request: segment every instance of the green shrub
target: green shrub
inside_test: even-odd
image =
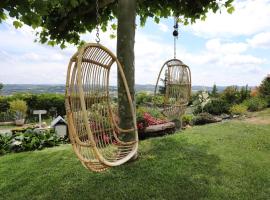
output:
[[[234,104],[241,103],[241,99],[240,92],[239,92],[237,87],[235,86],[230,86],[228,87],[223,91],[221,95],[222,99],[228,103],[229,104]]]
[[[51,147],[56,146],[60,144],[68,142],[67,141],[67,139],[63,139],[59,137],[52,131],[47,130],[42,132],[37,132],[33,130],[29,129],[22,133],[17,133],[11,136],[6,136],[0,135],[0,154],[4,154],[10,152],[18,152],[27,151],[40,150],[46,147]]]
[[[10,111],[14,113],[15,119],[24,119],[26,115],[28,107],[25,101],[21,100],[14,100],[10,102],[9,101],[10,107]]]
[[[225,113],[229,113],[229,105],[225,100],[221,99],[213,99],[204,106],[204,112],[205,112],[215,115],[219,115]]]
[[[183,115],[182,120],[182,122],[184,126],[189,125],[193,124],[192,123],[192,121],[194,117],[193,115]]]
[[[5,97],[0,96],[0,112],[4,112],[3,113],[8,111],[9,110],[9,106],[8,99]]]
[[[157,95],[153,97],[153,102],[154,104],[160,106],[158,105],[163,105],[164,103],[164,96],[158,95]]]
[[[159,110],[154,108],[144,107],[140,106],[142,107],[137,108],[136,112],[137,120],[138,121],[142,121],[143,119],[143,115],[144,113],[148,113],[153,117],[159,119],[165,119],[165,117]]]
[[[29,96],[25,99],[32,112],[34,110],[46,110],[48,111],[47,118],[48,116],[61,115],[61,116],[65,115],[65,106],[64,101],[65,103],[64,95],[60,94],[40,94],[36,95],[33,95]]]
[[[136,110],[136,114],[137,122],[143,122],[144,121],[143,116],[144,113],[148,111],[147,110],[145,107],[138,107]]]
[[[193,98],[193,102],[192,103],[194,107],[194,111],[193,112],[194,114],[198,114],[204,112],[204,109],[205,105],[211,101],[209,94],[207,91],[199,91],[194,95],[195,96],[191,98]]]
[[[160,119],[165,119],[165,117],[161,112],[160,110],[153,108],[148,108],[147,112],[152,116],[155,118]]]
[[[0,122],[4,122],[13,121],[14,120],[14,116],[13,113],[12,113],[9,111],[5,112],[0,112]]]
[[[237,105],[233,105],[230,109],[230,112],[231,114],[242,115],[246,113],[248,108],[246,105],[242,104],[235,104]]]
[[[251,97],[250,92],[251,94],[251,90],[248,86],[248,85],[241,87],[240,91],[239,92],[239,98],[240,102],[238,103],[241,103],[245,100],[250,98]]]
[[[136,99],[136,105],[142,105],[148,102],[152,102],[153,96],[149,94],[148,94],[145,92],[141,92],[137,93],[135,97]]]
[[[197,93],[196,92],[192,92],[190,98],[189,99],[188,106],[193,105],[193,102],[196,101],[197,97]]]
[[[49,93],[41,94],[37,94],[21,93],[17,93],[10,96],[6,96],[0,97],[0,112],[6,112],[9,108],[9,102],[13,101],[14,100],[23,100],[27,103],[28,109],[27,115],[31,120],[37,117],[33,115],[33,110],[47,110],[47,114],[42,116],[42,118],[47,118],[50,116],[60,115],[63,116],[65,115],[65,106],[64,101],[65,103],[65,98],[63,94],[47,94]]]
[[[244,101],[243,104],[248,107],[246,108],[250,111],[259,111],[267,107],[267,101],[265,99],[258,97],[253,97],[249,99]]]
[[[193,114],[195,115],[203,112],[203,110],[201,106],[200,105],[196,105],[198,106],[193,107]]]

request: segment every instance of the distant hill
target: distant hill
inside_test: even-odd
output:
[[[20,92],[20,93],[23,92],[36,94],[45,93],[55,93],[64,94],[65,90],[65,85],[41,84],[5,84],[3,89],[2,90],[2,95],[9,95]],[[155,86],[156,85],[146,84],[144,85],[139,84],[135,85],[136,92],[143,91],[154,92]],[[205,86],[194,85],[193,87],[192,85],[192,91],[197,92],[195,91],[204,90],[211,91],[213,87]],[[217,86],[218,91],[221,92],[228,86]],[[110,89],[112,90],[116,90],[116,86],[111,86]]]
[[[9,95],[15,93],[22,92],[38,94],[43,93],[64,93],[65,91],[65,86],[63,85],[49,85],[23,84],[5,84],[2,90],[2,95]]]

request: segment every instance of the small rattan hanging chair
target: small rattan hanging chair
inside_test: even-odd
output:
[[[69,136],[74,150],[77,156],[84,166],[89,169],[97,172],[105,170],[110,167],[121,165],[129,160],[136,154],[138,146],[138,137],[136,123],[135,113],[126,79],[121,66],[116,56],[108,49],[98,43],[91,43],[83,46],[78,52],[74,54],[70,61],[68,68],[66,86],[66,107],[68,122]],[[120,128],[116,103],[112,103],[116,95],[110,94],[110,72],[113,67],[117,68],[118,72],[118,79],[121,79],[124,85],[127,99],[129,103],[129,109],[133,118],[132,127],[124,128]],[[121,137],[121,134],[129,134],[130,137]],[[122,139],[124,138],[131,138],[129,139]]]
[[[178,23],[179,19],[177,14],[174,18],[174,29],[173,33],[174,39],[174,59],[169,60],[165,62],[160,71],[157,80],[154,94],[155,98],[155,105],[160,108],[163,114],[168,118],[172,120],[176,119],[179,120],[184,113],[188,104],[191,93],[191,73],[190,68],[186,65],[180,60],[176,59],[176,41],[179,35],[178,30],[179,26]]]
[[[158,77],[156,84],[154,93],[155,99],[161,99],[162,102],[156,103],[154,104],[160,108],[163,114],[170,119],[179,119],[184,113],[190,97],[191,93],[191,75],[190,68],[181,61],[177,59],[172,59],[165,62],[160,71]],[[164,87],[161,91],[160,87]]]

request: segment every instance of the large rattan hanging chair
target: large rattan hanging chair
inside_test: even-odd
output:
[[[160,71],[158,77],[156,84],[154,93],[156,102],[157,102],[159,98],[159,103],[155,103],[156,106],[161,109],[163,114],[170,119],[179,119],[184,113],[190,97],[191,91],[191,75],[190,68],[181,61],[177,59],[172,59],[165,62]]]
[[[68,122],[69,136],[74,150],[77,156],[84,166],[91,170],[99,172],[105,170],[110,167],[121,165],[129,160],[136,154],[138,146],[138,137],[136,125],[136,121],[134,109],[124,73],[121,65],[115,55],[105,47],[98,43],[91,43],[83,46],[78,52],[74,54],[70,61],[68,68],[66,86],[66,107]],[[117,68],[118,72],[118,79],[121,79],[125,88],[125,94],[129,103],[129,107],[133,120],[131,127],[126,128],[121,128],[119,124],[118,111],[118,107],[117,103],[113,103],[117,95],[111,93],[110,86],[111,73],[112,68]],[[130,137],[120,137],[124,134],[128,134]]]

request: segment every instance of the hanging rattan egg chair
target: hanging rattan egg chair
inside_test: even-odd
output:
[[[185,112],[191,93],[191,73],[190,68],[186,65],[180,60],[176,59],[176,41],[178,38],[178,27],[179,29],[178,22],[178,16],[175,16],[174,21],[174,29],[173,33],[174,39],[174,59],[169,60],[165,62],[160,71],[157,80],[154,94],[155,98],[155,105],[160,108],[163,114],[168,118],[172,120],[177,119],[178,121]]]
[[[189,67],[181,61],[177,59],[172,59],[165,62],[160,71],[158,77],[156,84],[155,89],[154,95],[156,100],[160,98],[159,103],[154,103],[157,107],[161,108],[163,114],[170,119],[177,119],[183,115],[189,100],[191,92],[191,73]]]
[[[138,137],[136,125],[136,121],[134,109],[124,73],[121,65],[115,55],[105,47],[98,43],[91,43],[83,46],[78,52],[74,54],[70,61],[68,68],[66,86],[66,107],[68,122],[69,135],[74,150],[79,159],[86,168],[97,172],[105,170],[110,167],[121,165],[129,160],[136,154],[138,146]],[[117,68],[118,74],[117,78],[122,80],[125,88],[125,94],[129,103],[129,109],[133,118],[132,127],[124,128],[120,127],[117,110],[117,104],[113,102],[117,95],[110,94],[110,87],[111,71],[113,67]],[[129,134],[130,137],[120,137],[124,134]],[[124,138],[131,138],[129,139],[122,139]]]

